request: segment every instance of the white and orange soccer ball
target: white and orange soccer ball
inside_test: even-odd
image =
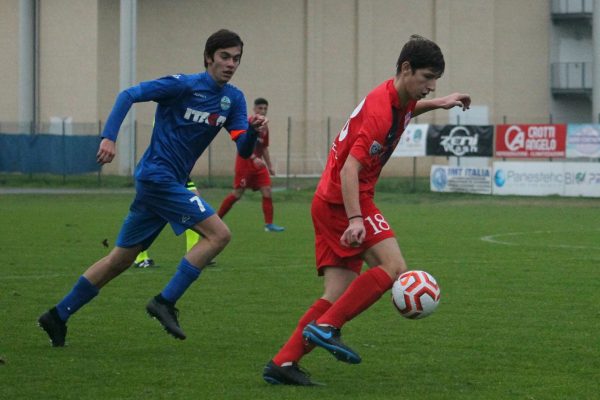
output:
[[[433,313],[439,304],[440,296],[440,289],[435,279],[428,272],[417,270],[404,272],[394,283],[392,289],[392,300],[395,307],[400,313],[404,317],[411,319],[418,319],[423,318]]]

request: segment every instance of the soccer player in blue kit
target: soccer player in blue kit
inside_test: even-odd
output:
[[[204,52],[205,73],[185,75],[174,75],[142,83],[119,93],[103,132],[96,161],[101,164],[110,163],[115,156],[117,135],[121,124],[133,103],[152,101],[157,103],[154,126],[150,144],[136,167],[135,176],[136,194],[116,241],[116,245],[109,254],[96,262],[85,271],[68,294],[54,307],[39,317],[38,323],[47,333],[54,347],[64,346],[67,329],[66,323],[69,317],[94,298],[105,285],[132,265],[139,252],[148,248],[168,222],[177,236],[190,228],[205,237],[186,253],[180,262],[174,275],[161,292],[150,300],[146,307],[147,312],[161,323],[166,331],[177,339],[185,339],[186,335],[179,325],[175,303],[199,276],[203,268],[230,242],[231,232],[206,201],[186,188],[186,182],[196,161],[221,129],[225,128],[235,142],[240,155],[247,158],[252,154],[257,136],[266,123],[264,116],[248,123],[245,97],[241,91],[229,83],[240,63],[243,51],[243,42],[236,33],[222,28],[207,39]]]

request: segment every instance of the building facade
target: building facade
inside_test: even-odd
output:
[[[217,2],[202,0],[52,0],[3,0],[0,4],[0,77],[4,95],[0,97],[0,130],[6,131],[49,130],[56,121],[68,121],[74,131],[96,132],[106,118],[120,89],[122,28],[123,2],[134,6],[134,38],[130,52],[135,82],[171,74],[204,71],[202,52],[207,36],[222,27],[237,31],[245,42],[243,60],[232,82],[245,92],[249,105],[256,96],[270,100],[271,152],[279,173],[290,165],[296,173],[317,173],[326,156],[328,145],[358,102],[374,86],[393,75],[400,48],[413,32],[435,40],[444,51],[447,67],[434,95],[464,90],[472,95],[475,112],[461,116],[479,123],[504,123],[580,122],[597,121],[593,98],[594,72],[586,73],[581,88],[570,88],[571,67],[594,71],[595,30],[594,0],[418,0],[224,0]],[[150,139],[154,104],[135,105],[135,138],[132,150],[105,168],[105,173],[128,173]],[[200,161],[193,172],[201,175],[209,162],[220,161],[217,174],[231,171],[235,148],[224,135],[219,135],[209,156]],[[461,117],[441,109],[422,116],[418,122],[445,124]],[[385,174],[402,175],[414,165],[411,160],[392,160]],[[577,16],[564,16],[576,3],[584,6]],[[118,149],[127,148],[127,133],[121,132]],[[420,172],[428,173],[429,163],[419,163]]]

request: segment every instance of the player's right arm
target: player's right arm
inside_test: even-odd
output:
[[[143,82],[120,92],[110,113],[101,135],[103,139],[100,144],[97,156],[97,162],[101,164],[110,163],[114,157],[116,150],[115,143],[122,123],[133,104],[137,102],[141,102],[154,101],[160,103],[166,103],[182,94],[186,87],[185,83],[181,81],[181,75],[174,75],[165,77],[152,81]]]
[[[345,210],[348,218],[348,226],[340,239],[340,243],[344,246],[359,246],[365,238],[366,233],[360,207],[359,194],[359,173],[362,168],[362,166],[356,158],[349,154],[340,172],[341,186],[342,193]]]

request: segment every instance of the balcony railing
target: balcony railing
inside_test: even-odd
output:
[[[551,64],[551,86],[553,93],[587,93],[591,92],[593,84],[593,77],[592,62],[559,62]]]
[[[591,18],[593,10],[593,0],[552,0],[551,7],[551,11],[553,18],[576,18],[587,17]]]

